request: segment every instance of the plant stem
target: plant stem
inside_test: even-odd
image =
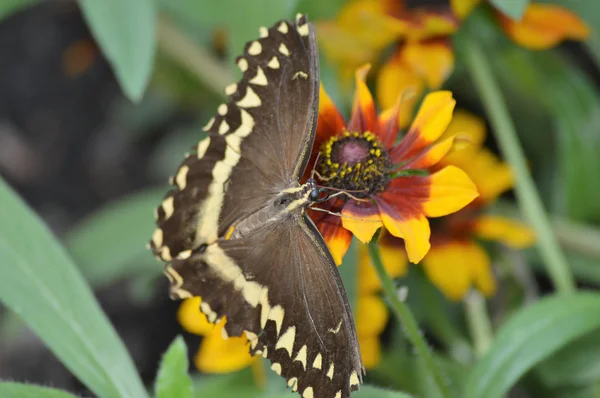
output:
[[[187,69],[201,82],[207,87],[219,96],[224,97],[225,95],[223,88],[233,81],[233,78],[226,67],[211,54],[196,44],[187,37],[173,24],[168,19],[163,16],[159,16],[157,27],[157,39],[159,48],[167,55]]]
[[[493,75],[489,62],[472,31],[463,36],[463,52],[466,65],[472,77],[487,112],[502,153],[508,161],[516,175],[516,193],[521,209],[528,217],[536,233],[538,241],[538,248],[548,270],[549,275],[555,287],[559,293],[571,293],[576,289],[571,271],[554,234],[549,220],[528,169],[524,154],[518,140],[516,130],[505,103],[499,87]]]
[[[386,271],[382,262],[379,248],[375,242],[367,244],[372,264],[382,284],[383,290],[393,311],[402,324],[405,332],[409,340],[413,345],[417,354],[422,360],[424,365],[442,397],[449,398],[452,396],[446,383],[443,375],[440,369],[435,362],[432,354],[418,327],[417,323],[412,313],[406,304],[398,299],[393,281]]]
[[[480,357],[488,350],[493,340],[493,334],[490,320],[488,316],[484,297],[477,291],[471,291],[465,300],[465,304],[468,324],[474,344],[476,355]]]

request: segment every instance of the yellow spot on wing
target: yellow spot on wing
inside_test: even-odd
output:
[[[259,96],[256,93],[250,86],[248,86],[246,92],[245,96],[239,101],[237,103],[238,106],[245,108],[257,107],[261,105],[262,103]]]
[[[211,118],[203,128],[204,131],[208,131],[212,126],[213,125],[215,120],[214,118],[215,117]]]
[[[174,210],[174,203],[173,205],[174,200],[173,196],[170,196],[162,202],[162,207],[164,211],[165,215],[165,220],[169,218],[173,214]]]
[[[309,386],[304,391],[302,395],[302,398],[314,398],[314,395],[313,388]]]
[[[307,23],[305,23],[305,24],[298,27],[297,29],[298,33],[302,36],[308,36],[309,34],[309,27]]]
[[[186,182],[186,177],[189,170],[189,168],[186,164],[179,169],[175,178],[175,180],[176,184],[180,190],[181,190],[185,189],[187,181]]]
[[[225,91],[226,95],[230,95],[234,94],[237,90],[237,84],[235,83],[229,84],[231,85],[226,86]]]
[[[237,63],[238,66],[242,72],[245,72],[248,68],[248,63],[246,59],[242,58],[240,58]]]
[[[287,34],[288,32],[288,27],[286,23],[285,22],[281,22],[281,23],[278,27],[278,31],[282,33],[283,34]]]
[[[331,363],[329,369],[327,373],[327,377],[331,379],[332,381],[334,374],[334,365],[335,364]]]
[[[208,148],[210,144],[210,137],[206,137],[198,143],[197,150],[197,157],[198,159],[202,159],[205,155]]]
[[[304,370],[306,370],[307,360],[307,347],[305,344],[299,351],[294,360],[295,361],[299,361],[302,365]]]
[[[154,231],[152,238],[152,242],[153,242],[155,247],[158,248],[162,245],[163,239],[163,233],[162,229],[158,228]]]
[[[281,365],[279,363],[275,362],[271,365],[271,369],[276,373],[279,375],[281,375]]]
[[[272,307],[268,315],[268,319],[273,320],[276,324],[277,336],[278,334],[279,336],[282,325],[285,313],[284,308],[279,305],[275,305],[277,306]]]
[[[296,377],[291,377],[287,382],[287,386],[293,388],[293,391],[296,391],[297,388],[297,384],[298,380]],[[296,389],[294,389],[295,387]]]
[[[268,83],[266,76],[264,72],[260,66],[257,67],[257,72],[256,76],[249,81],[249,83],[262,86],[266,86]]]
[[[261,38],[264,38],[268,36],[268,29],[265,27],[263,26],[259,28],[259,34]]]
[[[221,124],[218,131],[221,136],[229,131],[229,126],[228,124],[224,119],[221,123]]]
[[[219,114],[223,116],[224,115],[227,113],[228,107],[226,104],[220,104],[217,110]]]
[[[322,365],[322,355],[319,353],[318,353],[314,360],[313,364],[312,366],[317,369],[321,369]]]
[[[281,348],[285,349],[290,357],[292,353],[295,337],[296,330],[295,326],[290,326],[283,334],[278,340],[275,347],[276,350]]]
[[[281,66],[280,65],[278,58],[275,56],[273,56],[271,60],[266,65],[272,69],[277,69]]]
[[[248,52],[249,54],[254,56],[259,55],[262,51],[262,46],[260,42],[258,41],[253,41],[250,46],[249,45]]]
[[[279,52],[286,56],[289,56],[290,54],[290,53],[287,47],[284,43],[281,43],[278,49]]]
[[[350,377],[349,384],[350,382],[350,387],[359,385],[359,379],[356,371],[353,371]]]

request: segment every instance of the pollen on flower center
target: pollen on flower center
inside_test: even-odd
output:
[[[385,188],[390,179],[389,172],[392,166],[392,162],[386,150],[372,133],[346,132],[342,135],[332,137],[321,146],[319,161],[316,168],[326,184],[331,187],[351,191],[358,191],[352,193],[355,197],[365,198],[375,193],[382,192]]]

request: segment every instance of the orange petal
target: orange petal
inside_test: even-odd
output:
[[[423,203],[423,209],[425,214],[429,217],[439,217],[453,213],[463,208],[478,196],[477,188],[464,171],[454,166],[448,166],[431,175],[431,182],[428,200]]]
[[[351,118],[348,127],[348,131],[353,132],[369,132],[377,133],[377,114],[372,96],[366,84],[365,80],[371,66],[367,64],[356,70],[355,77],[356,88]]]
[[[493,294],[495,290],[495,283],[491,271],[490,260],[486,252],[479,246],[472,242],[451,242],[434,246],[423,260],[422,264],[429,280],[436,286],[449,298],[453,300],[461,300],[475,282],[485,295]]]
[[[315,148],[319,148],[320,144],[332,136],[338,135],[345,131],[346,128],[344,120],[337,108],[325,90],[321,83],[320,88],[319,108],[317,125],[315,143]]]
[[[362,243],[369,243],[376,231],[383,225],[377,207],[369,203],[350,200],[345,205],[341,213],[342,215],[341,219],[343,227],[353,233]]]
[[[522,249],[532,246],[535,242],[535,235],[533,231],[530,227],[523,223],[506,218],[497,216],[481,216],[475,221],[473,226],[475,234],[484,239],[498,241],[510,247],[517,249]]]
[[[481,0],[450,0],[450,4],[453,11],[455,15],[461,19],[465,19],[480,2],[481,4]]]
[[[398,125],[402,128],[406,127],[410,122],[416,103],[420,99],[425,87],[423,79],[416,73],[408,68],[400,58],[398,53],[387,61],[381,68],[377,78],[377,99],[380,106],[384,109],[389,109],[398,106]]]
[[[336,265],[341,265],[343,258],[350,246],[352,239],[352,233],[341,226],[342,224],[341,217],[330,215],[324,217],[316,224],[322,235],[331,253]]]
[[[386,305],[380,297],[376,295],[366,295],[358,297],[358,305],[356,319],[357,334],[365,336],[375,336],[382,333],[388,321],[389,317],[388,311]]]
[[[380,141],[386,149],[390,149],[396,141],[399,131],[399,118],[402,107],[405,100],[402,96],[400,96],[393,107],[381,112],[378,119],[378,137]]]
[[[409,160],[423,149],[433,143],[443,134],[451,120],[454,107],[456,102],[452,97],[452,93],[448,91],[437,91],[427,95],[424,100],[408,132],[399,145],[390,151],[394,163],[400,163]]]
[[[429,238],[431,233],[429,223],[425,216],[415,208],[401,203],[397,203],[397,198],[392,195],[383,193],[375,198],[378,205],[381,217],[386,228],[392,235],[404,239],[409,262],[417,263],[423,258],[430,248]]]
[[[426,169],[438,163],[453,147],[455,138],[453,137],[449,137],[425,149],[411,161],[402,166],[402,169],[408,170],[411,169]]]
[[[403,47],[401,51],[402,58],[407,66],[423,78],[431,89],[438,89],[445,81],[453,71],[454,63],[454,55],[449,40],[435,40],[425,42],[421,41],[407,42]]]
[[[179,307],[177,314],[177,319],[184,329],[190,333],[201,335],[206,335],[211,333],[214,329],[214,325],[208,321],[206,315],[200,311],[201,297],[192,297],[184,300]]]
[[[386,244],[379,245],[382,262],[389,276],[394,279],[405,275],[408,268],[408,262],[404,245],[399,239],[394,238],[401,244],[396,245]],[[363,246],[360,251],[359,260],[359,273],[358,284],[359,294],[375,293],[381,290],[381,282],[377,274],[372,265],[367,249]]]
[[[589,28],[577,15],[560,6],[547,4],[530,4],[526,10],[521,21],[515,21],[499,13],[498,16],[502,25],[506,32],[514,41],[520,45],[533,50],[548,49],[558,44],[565,39],[582,40],[586,39],[589,35]]]
[[[359,344],[363,363],[366,369],[372,369],[376,367],[381,360],[381,344],[379,336],[364,336],[358,335]]]
[[[251,365],[257,358],[250,355],[249,351],[248,340],[245,336],[241,337],[231,337],[226,340],[222,338],[222,331],[224,323],[223,320],[213,331],[202,340],[199,350],[194,359],[194,363],[199,370],[206,373],[228,373],[240,370]]]

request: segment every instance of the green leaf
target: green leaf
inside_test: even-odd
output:
[[[83,14],[95,38],[109,61],[124,92],[129,99],[136,101],[140,99],[149,81],[152,68],[156,44],[156,13],[154,0],[78,0]]]
[[[65,391],[47,387],[11,382],[0,382],[0,397],[21,398],[77,398],[76,396]]]
[[[321,19],[331,19],[335,18],[339,11],[347,0],[329,0],[325,2],[321,0],[298,0],[297,11],[299,13],[306,14],[310,20],[315,21]]]
[[[194,383],[195,397],[200,398],[212,397],[225,398],[255,398],[261,396],[261,391],[257,386],[254,380],[252,371],[249,367],[240,371],[224,375],[202,376],[194,379]]]
[[[357,282],[358,280],[359,258],[360,260],[359,250],[361,250],[363,245],[356,239],[353,239],[349,249],[343,259],[343,263],[338,268],[346,293],[354,315],[356,315],[358,300],[358,286]]]
[[[526,9],[531,1],[528,0],[490,0],[490,3],[497,9],[513,20],[520,20],[524,14]]]
[[[571,295],[556,296],[545,298],[519,311],[501,327],[492,346],[485,356],[476,364],[469,376],[464,398],[490,398],[499,397],[506,393],[516,381],[534,366],[577,338],[600,327],[600,295],[591,293],[575,293]]]
[[[64,249],[38,217],[33,213],[4,181],[0,179],[0,276],[0,301],[20,316],[67,368],[99,397],[123,397],[142,398],[148,396],[125,348],[79,271]]]
[[[256,0],[250,1],[228,0],[181,0],[177,1],[167,0],[160,0],[161,6],[165,8],[178,17],[186,20],[199,28],[208,28],[213,29],[218,27],[226,30],[228,37],[228,47],[230,60],[241,53],[245,42],[258,38],[258,30],[260,26],[270,26],[279,20],[292,18],[298,0]]]
[[[412,398],[412,396],[402,392],[394,391],[380,388],[368,385],[362,385],[359,391],[353,393],[351,398]],[[288,390],[287,392],[280,394],[276,394],[266,395],[265,398],[289,398],[292,396]]]
[[[146,248],[146,244],[150,240],[154,227],[154,219],[153,212],[167,191],[166,187],[146,190],[115,201],[98,210],[71,229],[65,238],[66,245],[69,251],[78,264],[86,279],[93,285],[102,285],[123,277],[139,272],[159,274],[163,270]]]
[[[600,339],[600,330],[596,330],[581,338],[557,352],[541,364],[537,370],[537,373],[544,382],[544,385],[553,388],[564,386],[583,386],[591,384],[600,380],[600,346],[598,342]]]
[[[192,381],[188,373],[188,366],[187,347],[182,337],[178,336],[172,343],[162,359],[158,372],[155,384],[155,394],[157,398],[192,398],[194,395]]]
[[[32,5],[39,2],[39,0],[2,0],[0,3],[0,20],[4,19],[13,14],[28,6]]]

